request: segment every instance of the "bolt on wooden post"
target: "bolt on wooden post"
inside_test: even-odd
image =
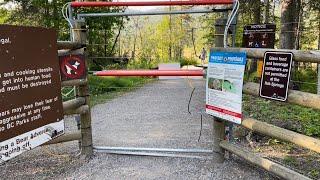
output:
[[[89,106],[89,110],[87,112],[80,115],[81,120],[81,152],[83,156],[90,157],[93,153],[92,132],[91,123],[91,111]],[[73,41],[78,43],[85,44],[86,44],[86,26],[85,21],[75,21],[74,26],[72,30]],[[89,87],[87,83],[83,85],[80,85],[77,91],[77,96],[80,97],[84,97],[85,99],[85,104],[88,105],[90,104],[89,91]],[[87,73],[85,78],[87,82]]]
[[[213,127],[213,143],[214,147],[219,154],[217,157],[216,161],[220,163],[222,163],[224,162],[224,158],[225,150],[224,149],[220,147],[220,143],[225,137],[225,124],[223,120],[216,118],[214,118]],[[215,24],[215,40],[214,38],[215,43],[215,47],[223,47],[224,36],[224,32],[226,24],[226,19],[222,18],[217,20]]]

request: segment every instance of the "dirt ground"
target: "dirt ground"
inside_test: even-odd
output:
[[[93,132],[94,146],[154,147],[159,148],[180,148],[217,149],[213,147],[212,126],[212,118],[204,115],[202,135],[198,143],[200,127],[200,114],[205,106],[205,80],[191,80],[196,89],[194,93],[190,108],[191,115],[187,112],[187,107],[190,94],[192,90],[185,79],[178,80],[166,80],[154,82],[134,91],[125,94],[106,103],[95,106],[92,110]],[[216,161],[217,154],[195,154],[202,158],[186,157],[156,157],[109,154],[97,151],[90,160],[81,160],[78,155],[78,142],[73,142],[65,143],[37,148],[22,155],[0,166],[0,179],[125,179],[248,179],[277,179],[277,178],[237,157],[232,157],[221,164]],[[73,117],[67,117],[66,122],[67,131],[72,131],[77,128]]]

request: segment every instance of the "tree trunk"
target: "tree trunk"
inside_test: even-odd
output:
[[[265,0],[265,5],[266,3],[265,8],[265,16],[264,14],[265,20],[265,24],[268,24],[269,23],[270,13],[270,1],[269,0]]]
[[[59,17],[59,12],[60,12],[58,8],[57,1],[58,0],[53,0],[52,2],[53,6],[53,10],[54,22],[54,28],[58,30],[58,31],[60,30]]]
[[[296,33],[297,23],[296,23],[299,17],[299,11],[297,11],[297,0],[283,0],[281,3],[281,23],[280,44],[280,48],[283,49],[295,49],[295,43]],[[292,67],[292,74],[297,71],[298,64],[297,64],[293,62]],[[294,88],[295,89],[299,89],[299,87],[295,87],[295,85],[291,80],[289,85],[290,89]],[[292,80],[292,75],[291,78]]]
[[[320,9],[318,12],[318,50],[320,50]],[[320,64],[318,64],[318,89],[317,94],[320,95]]]
[[[132,55],[132,59],[135,60],[136,48],[137,36],[137,32],[139,24],[139,19],[136,19],[138,20],[134,23],[135,25],[135,32],[134,37],[133,48]]]
[[[297,11],[296,10],[296,6],[297,0],[283,0],[281,3],[281,25],[280,44],[280,48],[283,49],[294,49],[295,47],[295,38],[296,18],[298,15]]]
[[[319,8],[318,15],[318,50],[320,50],[320,10]]]
[[[104,29],[104,56],[107,57],[107,46],[108,42],[107,39],[107,31],[105,27]]]
[[[302,0],[297,0],[296,6],[296,10],[298,14],[299,13],[297,18],[296,21],[297,22],[299,23],[297,24],[296,25],[295,30],[296,32],[295,37],[296,35],[295,40],[295,49],[300,49],[300,41],[301,33],[301,29],[303,29],[303,23],[302,25],[303,19],[303,7],[301,1]]]
[[[253,20],[255,24],[257,24],[261,23],[261,4],[260,0],[255,0],[254,5],[254,15]]]
[[[173,16],[169,15],[169,50],[168,48],[169,61],[172,61],[172,17]],[[172,9],[170,5],[169,9],[170,13]]]
[[[261,4],[260,0],[255,0],[254,3],[254,12],[253,23],[256,24],[260,24],[261,22]],[[249,74],[250,74],[256,71],[257,69],[257,62],[259,61],[255,60],[251,60],[250,66],[249,69]]]

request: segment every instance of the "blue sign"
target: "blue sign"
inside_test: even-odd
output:
[[[244,52],[211,52],[210,54],[209,63],[215,63],[228,64],[241,65],[245,65],[246,63],[246,53]]]

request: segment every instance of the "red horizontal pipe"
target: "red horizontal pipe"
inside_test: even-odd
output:
[[[99,76],[203,76],[204,74],[205,73],[201,70],[109,70],[107,71],[102,71],[94,73],[94,75]]]
[[[100,2],[102,1],[95,2],[71,2],[71,7],[77,8],[82,7],[97,7],[126,6],[173,6],[192,5],[216,5],[229,4],[233,4],[233,0],[188,0],[180,1],[174,0],[176,1],[150,1],[130,2]]]

